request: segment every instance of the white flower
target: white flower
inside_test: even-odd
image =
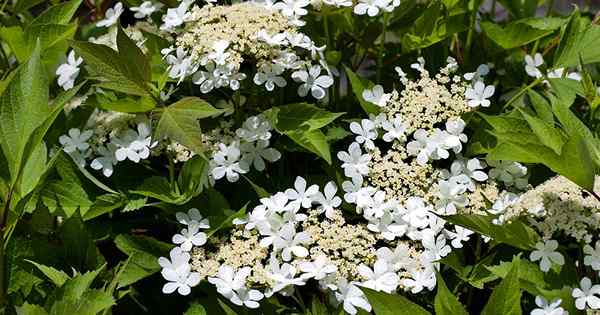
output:
[[[540,260],[540,269],[544,272],[548,272],[553,262],[554,263],[562,266],[565,262],[562,254],[556,250],[558,247],[558,243],[555,239],[542,242],[538,242],[535,246],[537,250],[532,251],[530,255],[530,260],[533,262]]]
[[[225,265],[221,265],[218,270],[217,276],[213,277],[208,277],[208,282],[216,286],[218,292],[222,295],[229,299],[235,295],[236,295],[235,291],[239,290],[245,287],[246,278],[250,275],[251,271],[251,267],[244,267],[240,269],[236,272],[231,266]]]
[[[421,292],[425,288],[431,291],[435,287],[436,283],[436,277],[434,272],[432,268],[427,268],[423,269],[416,269],[410,270],[410,278],[406,278],[401,281],[401,284],[410,289],[410,291],[414,294]]]
[[[538,78],[542,77],[542,72],[537,68],[540,67],[544,62],[542,55],[540,53],[536,53],[534,57],[532,59],[532,56],[528,55],[525,56],[525,70],[528,75],[532,77]]]
[[[381,8],[380,9],[380,4],[381,0],[359,0],[359,3],[354,6],[353,12],[358,15],[362,15],[367,14],[372,17],[378,15]]]
[[[190,74],[196,72],[197,66],[193,65],[192,57],[186,55],[187,54],[183,48],[179,47],[176,51],[176,57],[170,54],[166,56],[166,62],[170,65],[169,70],[169,77],[173,79],[179,79],[178,84],[186,77]]]
[[[388,293],[395,291],[399,284],[399,277],[394,271],[389,269],[389,265],[386,261],[382,259],[378,259],[375,263],[372,271],[368,266],[363,264],[359,265],[357,269],[359,273],[363,278],[368,279],[361,284],[368,288],[378,291],[382,291]]]
[[[170,31],[175,27],[182,25],[191,15],[188,11],[189,6],[193,3],[193,0],[183,0],[178,7],[174,8],[170,8],[167,10],[167,14],[163,16],[163,20],[164,24],[159,29],[164,30]]]
[[[118,161],[122,161],[128,159],[136,163],[143,159],[149,158],[150,153],[150,149],[156,146],[157,142],[152,142],[151,137],[151,131],[148,123],[143,122],[138,124],[137,128],[137,132],[129,128],[120,138],[113,138],[112,140],[118,148],[115,152],[115,156]]]
[[[588,277],[584,277],[580,282],[580,288],[576,288],[572,290],[572,295],[575,299],[575,305],[577,309],[582,310],[586,309],[586,304],[592,309],[600,309],[600,285],[592,285],[591,281]]]
[[[89,148],[89,144],[87,142],[93,134],[93,130],[87,130],[83,132],[77,128],[72,128],[68,130],[68,135],[60,135],[59,140],[60,144],[63,145],[63,150],[67,153],[72,153],[76,151],[85,151]]]
[[[340,197],[336,196],[337,187],[332,180],[325,185],[324,189],[324,193],[318,192],[314,197],[314,201],[319,205],[317,209],[320,213],[325,212],[325,216],[331,219],[334,213],[334,209],[335,209],[341,205],[342,201]]]
[[[329,88],[333,84],[333,80],[330,76],[326,75],[320,75],[321,71],[321,67],[318,65],[314,65],[307,70],[299,70],[292,73],[292,78],[297,82],[304,82],[298,88],[298,92],[299,96],[304,97],[307,95],[309,90],[310,90],[313,97],[317,99],[321,99],[325,97],[326,93],[325,89]]]
[[[463,185],[453,179],[446,181],[441,179],[438,183],[438,190],[436,194],[437,199],[435,203],[437,213],[444,215],[452,215],[457,213],[457,209],[465,207],[467,205],[468,201],[467,197],[464,194],[466,190],[466,186]]]
[[[480,65],[479,65],[475,72],[465,73],[464,76],[465,79],[471,81],[478,81],[489,73],[490,67],[486,64],[482,64]]]
[[[324,3],[330,5],[337,7],[348,7],[352,6],[352,1],[350,0],[323,0]]]
[[[468,139],[467,135],[463,133],[466,123],[460,118],[451,118],[445,122],[446,130],[449,135],[447,140],[447,145],[455,151],[456,154],[462,151],[462,146],[461,142],[466,143]]]
[[[241,128],[236,130],[236,135],[240,137],[247,142],[251,142],[259,140],[269,140],[271,136],[270,130],[272,129],[270,123],[263,116],[260,115],[256,116],[252,116],[246,119]]]
[[[188,295],[191,291],[191,287],[198,285],[200,283],[201,279],[200,275],[195,272],[191,272],[191,268],[189,264],[190,255],[186,252],[184,252],[178,247],[176,247],[170,251],[170,256],[171,260],[161,257],[158,259],[159,265],[163,268],[161,272],[162,276],[169,282],[164,285],[162,291],[167,294],[171,293],[177,290],[180,295]]]
[[[113,25],[116,24],[121,14],[124,12],[123,5],[120,1],[112,8],[108,8],[110,9],[106,10],[104,19],[101,20],[96,23],[97,28],[98,27],[108,27]]]
[[[338,152],[337,157],[343,162],[342,167],[344,170],[344,174],[348,177],[360,177],[368,175],[369,171],[368,164],[372,157],[368,154],[363,154],[359,144],[355,142],[351,143],[347,152],[342,151]]]
[[[182,250],[189,252],[193,246],[201,246],[205,244],[207,240],[207,236],[204,232],[199,232],[200,227],[196,224],[190,224],[187,229],[182,229],[180,233],[173,236],[172,241],[174,244],[179,245]]]
[[[313,200],[319,189],[317,185],[312,185],[306,188],[307,184],[306,180],[299,176],[297,176],[294,185],[294,189],[287,189],[285,192],[286,196],[294,203],[297,203],[299,207],[300,205],[305,208],[310,208]]]
[[[363,99],[380,107],[384,107],[387,103],[391,97],[391,94],[388,94],[384,93],[384,88],[380,85],[375,85],[371,90],[367,89],[363,90],[362,95]]]
[[[259,291],[254,289],[250,289],[243,287],[237,290],[236,290],[234,295],[230,299],[231,302],[237,305],[242,306],[242,305],[252,309],[257,309],[260,305],[258,302],[264,298],[264,294]]]
[[[454,226],[455,232],[447,231],[445,232],[448,236],[448,238],[452,240],[451,245],[455,248],[462,248],[463,246],[462,242],[466,242],[470,239],[470,235],[474,234],[474,232],[470,230],[457,225]]]
[[[218,40],[213,43],[212,46],[213,51],[207,55],[207,58],[211,60],[217,64],[218,65],[223,65],[227,62],[226,60],[230,55],[230,53],[226,51],[229,46],[229,41],[225,40]]]
[[[444,178],[451,178],[460,183],[464,185],[471,191],[475,191],[475,183],[473,180],[477,181],[482,182],[488,179],[488,175],[481,170],[485,168],[485,163],[476,158],[471,159],[467,160],[463,158],[458,158],[460,159],[455,160],[451,165],[450,171],[443,170],[442,174]]]
[[[240,145],[240,149],[242,153],[242,159],[248,166],[252,165],[259,171],[263,171],[265,168],[265,164],[264,159],[270,162],[274,162],[280,159],[281,153],[273,148],[269,148],[269,142],[265,140],[259,140],[253,143],[251,142],[247,142]]]
[[[408,269],[414,262],[410,255],[410,248],[407,244],[399,242],[397,246],[393,251],[386,247],[382,247],[377,249],[376,254],[379,259],[383,259],[389,264],[393,271],[397,271],[401,269]]]
[[[162,5],[159,3],[154,3],[151,1],[144,1],[140,6],[136,7],[132,7],[129,9],[133,12],[135,12],[134,17],[138,19],[142,19],[150,16],[159,9]]]
[[[521,164],[517,162],[509,161],[505,161],[487,160],[487,163],[491,168],[488,174],[491,179],[496,179],[502,182],[507,186],[514,186],[520,189],[526,188],[528,184],[527,175],[527,168]]]
[[[430,206],[427,206],[421,198],[417,197],[409,197],[405,204],[405,212],[402,218],[405,221],[411,226],[417,228],[422,228],[427,226],[428,222],[427,217],[428,213],[432,210]]]
[[[585,245],[583,249],[583,250],[586,255],[584,258],[584,263],[586,266],[590,266],[592,269],[597,271],[600,270],[600,241],[597,241],[594,249],[591,245]]]
[[[299,270],[303,272],[302,278],[308,279],[313,278],[316,280],[320,280],[324,279],[327,275],[335,273],[337,271],[337,267],[329,261],[326,255],[319,255],[314,261],[310,262],[304,261],[299,263],[298,266]]]
[[[98,154],[101,155],[92,160],[90,165],[92,169],[98,170],[102,170],[102,172],[105,177],[109,177],[112,175],[114,168],[113,168],[118,162],[115,155],[116,147],[113,143],[109,143],[106,147],[102,146],[98,148]]]
[[[407,125],[403,122],[401,117],[397,116],[391,121],[385,120],[382,124],[382,128],[387,132],[383,136],[383,140],[387,142],[391,142],[395,140],[405,141],[406,139],[405,134],[407,130]]]
[[[444,234],[435,235],[434,231],[430,229],[425,229],[422,234],[422,243],[425,250],[425,254],[427,255],[431,262],[437,261],[448,255],[452,251],[451,247],[446,244],[446,240]]]
[[[562,301],[560,298],[549,303],[544,297],[540,296],[536,296],[535,301],[536,305],[540,308],[533,309],[530,315],[566,315],[568,314],[560,305]]]
[[[56,75],[58,76],[57,83],[60,86],[65,90],[69,90],[74,87],[74,83],[80,71],[79,67],[84,60],[80,57],[75,59],[75,53],[72,49],[67,56],[67,62],[59,66],[56,71]]]
[[[212,163],[216,166],[212,169],[211,174],[215,180],[222,179],[225,175],[229,182],[236,182],[239,178],[239,174],[243,174],[247,172],[248,168],[245,161],[240,161],[240,154],[239,143],[235,142],[228,146],[222,143],[219,144],[219,150],[213,156]]]
[[[284,261],[290,261],[292,258],[292,254],[297,257],[305,257],[309,254],[308,250],[301,245],[309,243],[311,239],[310,235],[306,232],[302,232],[296,233],[295,226],[291,223],[287,223],[289,224],[284,225],[275,237],[273,241],[273,246],[275,251],[281,250],[281,256]]]
[[[425,165],[428,161],[432,153],[429,147],[429,136],[427,131],[423,129],[419,129],[414,132],[413,136],[415,140],[408,143],[406,147],[407,151],[410,155],[417,155],[417,162],[421,165]]]
[[[276,282],[269,291],[265,294],[269,298],[273,293],[281,291],[282,295],[289,295],[293,289],[294,286],[299,286],[304,285],[306,280],[301,277],[296,278],[297,268],[290,264],[286,263],[281,264],[281,267],[275,259],[271,259],[269,266],[269,271],[268,276]]]
[[[491,102],[487,99],[493,95],[495,91],[495,87],[492,85],[486,86],[484,82],[480,81],[476,81],[473,87],[468,87],[465,92],[465,97],[468,101],[467,104],[471,107],[476,107],[480,106],[485,107],[489,107]]]
[[[190,208],[187,213],[183,212],[176,212],[176,218],[179,223],[184,225],[189,226],[195,225],[202,229],[206,229],[210,228],[208,219],[203,217],[197,208]]]
[[[356,122],[350,122],[350,129],[353,133],[357,134],[355,141],[360,144],[364,144],[367,149],[372,150],[376,147],[373,141],[377,138],[377,131],[375,130],[375,126],[374,122],[368,119],[362,119],[360,124]]]
[[[561,67],[547,72],[547,77],[550,78],[562,78],[565,70],[565,68]],[[581,76],[579,73],[575,72],[568,72],[566,76],[566,78],[578,81],[581,81]]]
[[[281,76],[285,69],[281,65],[277,64],[266,64],[261,67],[254,77],[254,83],[259,86],[264,84],[267,91],[274,91],[275,86],[282,87],[286,86],[287,84],[286,80]]]
[[[310,4],[310,0],[283,0],[282,2],[278,2],[273,5],[273,9],[274,8],[280,11],[283,16],[289,17],[302,16],[307,14],[309,12],[304,8]]]
[[[357,206],[357,210],[360,213],[361,208],[367,207],[373,203],[373,199],[372,197],[377,190],[373,187],[368,186],[362,187],[363,181],[362,177],[358,176],[354,176],[350,178],[353,181],[346,181],[342,183],[342,187],[345,192],[344,197],[345,200],[350,203],[355,203]]]
[[[266,43],[270,46],[283,46],[288,44],[288,36],[287,32],[277,33],[273,35],[268,34],[266,30],[265,31],[264,29],[259,31],[256,35],[257,39]],[[292,55],[294,55],[293,52]]]
[[[372,310],[371,306],[368,301],[363,292],[356,286],[354,282],[348,283],[346,279],[343,278],[339,280],[337,286],[339,292],[335,292],[335,296],[338,301],[343,303],[343,307],[346,312],[352,315],[356,314],[358,312],[357,308],[361,308],[368,312]]]

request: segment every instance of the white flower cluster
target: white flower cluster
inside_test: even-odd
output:
[[[242,64],[246,58],[256,60],[257,71],[252,75],[254,83],[259,86],[264,85],[267,91],[272,91],[277,87],[283,87],[287,85],[283,72],[290,71],[292,80],[299,82],[298,94],[303,97],[310,93],[316,100],[326,97],[326,91],[333,83],[333,73],[325,61],[324,52],[325,46],[317,47],[309,37],[294,28],[303,24],[298,18],[308,12],[303,8],[310,2],[292,0],[275,3],[246,2],[226,7],[215,7],[208,4],[205,11],[196,7],[189,11],[189,1],[183,1],[177,9],[169,9],[165,22],[162,29],[171,30],[177,33],[175,47],[165,49],[163,53],[169,66],[169,76],[179,82],[191,76],[193,83],[200,86],[201,93],[208,93],[214,89],[226,87],[238,91],[243,80],[250,75],[241,71]],[[287,25],[283,25],[277,18],[266,16],[264,12],[276,14],[283,19],[288,18]],[[241,12],[246,15],[255,13],[258,17],[253,22],[253,16],[248,16],[243,20],[236,19]],[[262,24],[262,19],[271,19],[272,25]],[[235,35],[226,32],[220,28],[232,28]],[[205,41],[205,47],[197,46],[196,40]],[[215,23],[214,27],[210,29],[206,23]],[[186,26],[181,32],[174,27]],[[229,11],[215,13],[218,8]],[[246,33],[255,28],[256,32],[252,34]],[[225,22],[213,22],[221,18]],[[223,12],[232,16],[222,16]]]
[[[274,148],[269,148],[269,142],[271,135],[272,125],[261,115],[248,117],[241,127],[236,130],[235,137],[229,144],[219,143],[218,148],[214,153],[210,162],[210,173],[213,180],[218,180],[224,177],[230,182],[236,182],[239,178],[239,174],[244,174],[250,171],[251,165],[258,171],[264,171],[265,167],[265,160],[269,162],[274,162],[280,159],[281,153]]]
[[[92,147],[88,143],[94,134],[93,130],[84,130],[83,132],[77,128],[71,128],[68,133],[59,137],[59,142],[63,147],[63,151],[70,155],[79,166],[84,167],[87,165],[87,160],[91,159],[90,167],[96,170],[101,170],[104,176],[109,177],[113,174],[114,167],[119,161],[129,160],[137,163],[149,157],[151,151],[158,143],[151,138],[150,122],[145,120],[137,123],[136,130],[128,127],[115,135],[112,134],[109,142]]]

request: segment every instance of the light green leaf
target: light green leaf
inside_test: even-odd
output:
[[[233,226],[233,222],[235,219],[239,219],[243,217],[246,213],[246,206],[248,205],[246,205],[243,207],[238,211],[224,218],[219,222],[220,221],[216,221],[220,218],[216,218],[217,220],[210,218],[212,227],[206,232],[208,238],[209,237],[210,237],[219,231]]]
[[[35,146],[27,149],[26,145],[29,138],[35,130],[50,114],[50,109],[48,105],[48,81],[40,59],[40,47],[38,46],[33,52],[31,57],[27,63],[22,64],[4,92],[0,97],[0,145],[7,160],[12,180],[15,182],[24,165],[23,157],[27,150],[33,150]]]
[[[48,315],[48,314],[44,308],[38,305],[30,304],[26,302],[23,305],[16,308],[17,315]]]
[[[208,178],[209,166],[207,161],[199,156],[195,156],[185,162],[178,176],[178,183],[181,193],[194,197],[200,194],[207,185],[208,187]]]
[[[163,109],[161,116],[156,129],[157,138],[161,139],[166,137],[178,142],[192,150],[199,155],[204,155],[204,146],[201,139],[201,129],[198,120],[220,114],[223,111],[215,108],[202,99],[195,97],[187,97]]]
[[[519,278],[519,258],[515,257],[513,260],[512,267],[505,278],[496,286],[482,312],[481,315],[521,315],[522,313],[520,304],[521,300],[521,292]]]
[[[367,297],[369,302],[373,308],[375,315],[429,315],[430,313],[420,306],[412,302],[402,295],[392,294],[388,294],[383,292],[379,292],[368,288],[361,287],[361,289]]]
[[[548,17],[546,18],[529,18],[512,22],[503,27],[495,23],[485,21],[481,23],[482,30],[489,38],[504,49],[509,49],[525,45],[545,36],[550,34],[563,25],[566,21],[560,18]]]
[[[464,307],[452,293],[448,288],[444,280],[439,272],[437,272],[437,292],[434,303],[435,307],[435,311],[436,315],[468,315],[468,313]]]
[[[120,195],[116,194],[105,194],[96,198],[94,202],[89,209],[82,217],[84,221],[87,221],[124,206],[125,202],[124,198]]]
[[[115,304],[113,297],[104,291],[92,289],[87,291],[80,297],[76,299],[68,298],[64,298],[55,302],[52,306],[50,313],[50,315],[63,315],[67,314],[88,315],[96,315],[100,312],[110,307]]]
[[[534,116],[528,114],[524,111],[520,110],[521,114],[529,124],[529,125],[542,144],[548,147],[553,150],[556,154],[560,155],[562,151],[562,148],[565,142],[565,138],[559,130],[553,127],[555,126],[549,124],[543,120]]]
[[[207,314],[205,309],[201,304],[197,303],[192,303],[189,308],[185,311],[184,315],[205,315]]]
[[[452,215],[442,217],[451,223],[465,227],[471,230],[490,237],[496,241],[501,243],[505,243],[514,247],[526,250],[533,249],[540,237],[534,230],[519,220],[513,220],[512,222],[501,225],[492,224],[493,216],[477,215]]]
[[[550,104],[543,96],[533,90],[529,90],[528,93],[529,99],[539,118],[549,124],[554,125],[554,116],[551,109]]]
[[[146,97],[142,97],[138,99],[128,98],[123,98],[110,102],[103,102],[99,104],[102,109],[110,111],[114,111],[128,113],[142,113],[147,112],[155,108],[156,104],[152,98]]]
[[[28,262],[32,264],[39,270],[47,277],[58,287],[60,287],[64,285],[66,281],[70,279],[70,276],[63,271],[62,270],[58,270],[50,266],[46,266],[42,264],[39,264],[35,262],[30,260],[25,260]]]
[[[292,131],[285,133],[292,140],[306,149],[316,154],[325,160],[328,164],[332,164],[330,149],[325,136],[320,130],[306,131],[299,130],[297,131]]]
[[[171,186],[167,178],[158,176],[151,176],[153,177],[146,178],[140,186],[134,190],[130,191],[131,193],[153,198],[169,203],[174,204],[182,204],[188,201],[192,197],[179,194],[175,190],[176,188]]]
[[[23,29],[19,26],[12,26],[8,27],[0,27],[0,38],[7,43],[14,54],[18,61],[26,60],[29,53],[29,48],[27,47],[27,43],[25,39],[25,35]]]

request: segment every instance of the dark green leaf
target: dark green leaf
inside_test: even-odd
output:
[[[383,292],[379,292],[368,288],[361,287],[361,290],[364,292],[376,315],[429,315],[430,313],[417,304],[412,302],[402,295],[392,294],[388,294]]]
[[[519,258],[515,257],[513,260],[512,266],[506,277],[496,286],[482,312],[481,315],[521,315],[522,313],[520,304],[521,302],[521,292],[519,278]]]
[[[468,315],[468,313],[463,306],[447,287],[445,282],[440,273],[438,271],[437,276],[437,293],[435,297],[435,303],[434,301],[436,315]]]

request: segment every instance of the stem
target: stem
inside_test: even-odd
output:
[[[542,81],[542,80],[543,79],[539,78],[537,79],[524,88],[522,89],[516,94],[504,105],[503,109],[505,109],[529,90],[534,87]]]
[[[383,12],[383,23],[382,30],[381,41],[379,45],[378,52],[377,71],[376,78],[378,83],[382,82],[381,81],[381,75],[383,67],[383,55],[385,47],[385,40],[387,28],[388,20],[389,16],[387,12]]]
[[[476,7],[470,17],[469,28],[469,30],[467,36],[466,43],[463,50],[465,56],[464,60],[469,60],[472,43],[473,40],[475,25],[474,26],[477,9]]]

